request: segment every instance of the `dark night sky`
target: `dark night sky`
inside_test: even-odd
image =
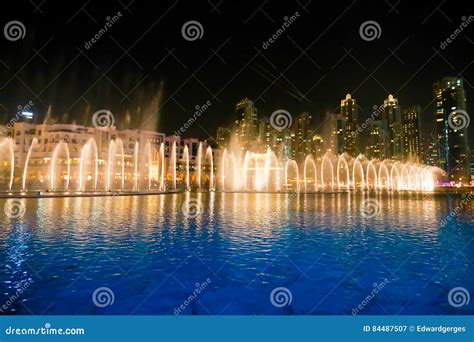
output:
[[[254,99],[260,116],[268,116],[276,109],[283,108],[295,115],[304,111],[312,112],[315,124],[322,121],[325,112],[337,110],[341,99],[350,91],[363,109],[361,118],[369,117],[373,104],[381,104],[389,92],[398,97],[402,106],[418,104],[423,108],[422,119],[425,131],[429,131],[433,123],[432,83],[443,76],[450,75],[464,77],[469,111],[474,97],[473,32],[474,22],[443,51],[439,46],[473,11],[467,4],[412,1],[334,1],[325,3],[305,0],[280,2],[215,0],[209,1],[71,1],[57,2],[15,1],[8,10],[2,10],[1,26],[12,20],[20,20],[26,26],[26,37],[13,43],[0,36],[1,51],[0,76],[3,87],[0,92],[1,116],[4,121],[17,106],[32,100],[35,104],[33,110],[41,119],[49,103],[53,105],[53,114],[64,121],[86,123],[85,107],[88,102],[92,112],[103,108],[110,109],[120,119],[127,109],[132,113],[132,126],[139,127],[144,117],[135,113],[138,107],[146,108],[162,83],[163,95],[159,113],[158,130],[170,133],[179,128],[192,113],[194,107],[210,100],[213,106],[184,135],[204,138],[214,134],[217,126],[228,124],[234,119],[234,104],[243,97]],[[204,28],[203,38],[187,42],[181,35],[181,25],[190,20],[198,20]],[[359,25],[368,20],[379,22],[381,29],[381,38],[365,42],[359,35]],[[278,40],[264,51],[261,44],[272,36],[284,22],[284,17],[293,15],[297,10],[301,15]],[[83,47],[105,24],[107,16],[111,16],[122,11],[123,17],[88,50]]]

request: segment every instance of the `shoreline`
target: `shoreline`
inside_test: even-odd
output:
[[[194,190],[190,191],[180,190],[156,191],[111,191],[105,192],[85,191],[81,192],[77,191],[58,192],[38,191],[32,191],[22,192],[18,191],[4,192],[0,192],[0,199],[27,198],[61,198],[84,197],[104,197],[127,196],[143,196],[162,195],[186,193],[186,192],[195,193],[229,193],[240,194],[244,193],[253,194],[288,194],[292,195],[296,194],[300,195],[323,194],[340,194],[344,193],[365,194],[372,194],[370,193],[399,195],[410,194],[424,195],[451,194],[465,194],[474,193],[474,187],[440,187],[430,191],[418,191],[420,192],[405,190],[398,191],[376,190],[344,190],[322,191],[301,191],[297,193],[290,191],[224,191]]]

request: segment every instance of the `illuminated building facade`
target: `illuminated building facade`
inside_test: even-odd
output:
[[[395,160],[402,160],[404,156],[403,141],[403,132],[401,116],[401,110],[398,101],[398,99],[393,97],[393,95],[389,95],[388,98],[384,101],[383,122],[384,126],[384,130],[386,134],[385,141],[385,145],[386,157]]]
[[[375,120],[370,122],[368,126],[368,142],[366,148],[366,153],[367,157],[371,159],[375,158],[381,160],[386,159],[386,134],[384,129],[384,125],[382,120]]]
[[[293,159],[300,161],[304,160],[307,154],[313,154],[312,143],[312,135],[311,122],[312,116],[306,112],[301,114],[296,118],[296,122],[293,136],[292,153]]]
[[[420,122],[420,114],[421,110],[420,106],[414,106],[407,108],[403,108],[402,113],[403,142],[404,156],[406,160],[421,161],[422,142]]]
[[[335,154],[340,154],[344,153],[344,149],[345,143],[344,139],[345,125],[345,120],[342,114],[336,113],[328,113],[329,133],[330,138],[327,146],[327,150],[332,152]]]
[[[237,122],[238,127],[237,129],[240,142],[242,147],[249,150],[257,139],[258,131],[257,110],[253,103],[254,102],[247,98],[244,98],[236,104],[236,110],[239,118]]]
[[[322,158],[325,152],[324,145],[324,140],[321,135],[314,135],[312,139],[313,140],[313,144],[314,158],[316,161],[321,161]]]
[[[352,98],[350,94],[347,94],[345,99],[341,100],[341,106],[340,108],[341,114],[344,119],[344,146],[342,151],[354,156],[359,155],[359,135],[357,134],[358,120],[358,110],[356,100]]]
[[[449,115],[454,111],[466,111],[466,98],[462,79],[453,77],[445,77],[433,85],[433,91],[435,103],[435,114],[437,142],[438,166],[445,170],[449,176],[449,181],[465,183],[470,182],[469,161],[468,132],[466,127],[459,129],[453,129],[450,124],[449,119]]]

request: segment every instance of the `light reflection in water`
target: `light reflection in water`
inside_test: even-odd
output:
[[[156,297],[135,313],[172,314],[173,307],[189,295],[189,288],[209,277],[213,278],[212,289],[200,299],[214,313],[219,313],[219,308],[232,300],[231,313],[250,314],[279,313],[264,304],[272,287],[285,286],[294,290],[295,304],[289,313],[306,314],[351,271],[349,277],[313,313],[350,313],[350,308],[364,298],[372,283],[395,274],[398,280],[380,294],[380,301],[395,310],[404,307],[409,291],[424,296],[421,304],[412,298],[404,313],[449,313],[449,309],[439,301],[454,285],[474,286],[472,277],[467,277],[472,267],[469,261],[474,258],[474,249],[468,244],[474,236],[472,201],[463,202],[461,197],[441,194],[406,194],[402,195],[355,193],[312,194],[252,193],[189,193],[149,196],[27,199],[25,216],[16,220],[0,219],[0,281],[13,289],[31,277],[35,284],[24,294],[29,308],[36,314],[54,302],[47,313],[66,314],[94,314],[89,298],[96,287],[107,285],[115,290],[116,304],[103,313],[129,314],[144,297],[160,286]],[[202,213],[193,218],[185,215],[181,211],[184,201],[195,200],[202,206]],[[361,216],[361,206],[367,198],[374,200],[379,209],[378,214],[370,218]],[[439,224],[451,211],[459,207],[458,214],[442,229]],[[21,313],[30,313],[19,304],[13,308]],[[374,306],[369,313],[382,313]]]

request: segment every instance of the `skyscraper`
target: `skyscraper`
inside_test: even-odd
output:
[[[321,135],[314,135],[312,139],[313,141],[313,149],[314,159],[317,161],[321,161],[322,157],[324,154],[324,141]]]
[[[423,156],[423,162],[427,165],[433,166],[437,166],[439,165],[438,158],[438,153],[437,142],[432,139],[426,139],[425,142],[424,147],[425,145]]]
[[[299,161],[302,161],[309,154],[313,153],[312,145],[311,122],[312,116],[306,112],[301,114],[297,117],[296,122],[293,140],[293,158]]]
[[[238,133],[240,142],[242,147],[248,150],[254,143],[258,133],[257,124],[257,110],[253,103],[254,102],[247,98],[244,98],[236,104],[236,110],[238,114],[239,119],[238,124]]]
[[[375,158],[381,160],[386,158],[386,134],[384,130],[384,125],[382,120],[375,120],[370,122],[368,126],[368,139],[367,143],[366,152],[367,157],[371,159]]]
[[[346,152],[353,156],[359,155],[359,141],[357,132],[358,122],[358,112],[357,105],[355,99],[352,99],[351,95],[347,94],[345,99],[341,100],[341,114],[344,119],[345,123],[344,132],[344,143],[343,152]]]
[[[398,103],[398,99],[393,97],[393,95],[389,95],[387,99],[384,102],[383,122],[384,126],[384,130],[386,134],[386,141],[385,145],[386,154],[386,158],[390,158],[396,160],[400,160],[404,157],[403,148],[403,132],[401,118],[401,112],[400,107]]]
[[[344,117],[338,113],[328,113],[329,118],[328,122],[329,126],[329,139],[328,143],[327,150],[332,152],[335,154],[341,154],[345,152],[344,147],[345,147],[344,143],[345,121]]]
[[[420,115],[421,110],[420,106],[411,106],[402,110],[403,143],[404,155],[405,159],[410,160],[417,161],[421,161],[421,146],[422,142],[421,138]]]
[[[462,79],[453,77],[445,77],[433,85],[433,89],[435,104],[435,113],[437,141],[438,160],[439,166],[447,172],[450,181],[457,182],[467,182],[470,180],[469,164],[469,152],[467,132],[467,127],[456,129],[456,125],[450,124],[450,114],[454,111],[466,111],[466,99]]]

